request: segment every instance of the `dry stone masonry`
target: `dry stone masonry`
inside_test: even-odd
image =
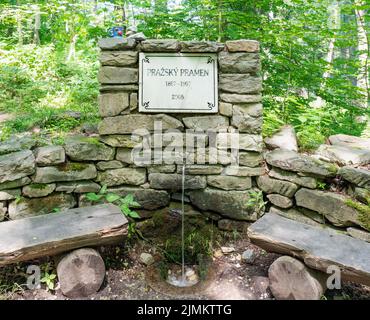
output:
[[[370,228],[370,150],[369,139],[342,135],[329,136],[328,144],[323,144],[312,154],[300,154],[291,147],[296,145],[294,130],[292,127],[284,127],[275,136],[266,139],[266,146],[270,148],[265,154],[265,158],[268,168],[267,174],[257,178],[258,187],[267,195],[269,213],[275,214],[313,226],[324,228],[328,228],[340,233],[369,242]]]
[[[136,39],[101,39],[99,45],[101,50],[100,59],[101,66],[98,77],[100,83],[99,112],[102,118],[98,128],[99,135],[80,135],[67,137],[62,145],[40,142],[30,136],[19,138],[14,137],[0,144],[0,220],[17,219],[93,204],[86,198],[86,193],[99,191],[106,184],[108,191],[124,196],[131,193],[141,205],[139,212],[144,217],[149,217],[157,210],[161,210],[165,207],[179,205],[183,162],[187,163],[185,181],[186,199],[193,209],[219,222],[222,229],[244,228],[243,221],[255,221],[261,213],[247,202],[259,191],[256,178],[265,173],[262,154],[263,148],[262,131],[262,84],[260,73],[259,43],[252,40],[229,41],[224,44],[215,42],[197,41],[180,42],[176,40],[145,40],[140,37]],[[191,112],[185,113],[157,112],[153,113],[139,112],[139,58],[141,52],[150,53],[205,56],[216,57],[208,61],[216,66],[216,105],[211,113]],[[134,148],[147,144],[152,153],[149,163],[137,163],[132,157]],[[189,135],[196,143],[191,155],[184,149]],[[157,140],[161,140],[161,161],[155,158],[154,150],[158,150]],[[232,149],[234,141],[239,141],[240,149],[236,157]],[[163,133],[154,134],[159,121]],[[134,135],[139,129],[145,131],[147,136]],[[238,160],[239,166],[233,165]]]
[[[369,206],[370,192],[370,140],[343,135],[330,136],[327,143],[312,154],[299,153],[293,127],[286,126],[274,136],[262,141],[262,84],[260,74],[259,43],[251,40],[228,41],[224,44],[213,42],[198,41],[180,42],[176,40],[146,40],[139,36],[135,39],[101,39],[99,45],[101,49],[99,79],[100,84],[99,111],[102,118],[98,128],[99,134],[70,136],[60,145],[54,145],[31,136],[15,137],[0,143],[0,220],[13,220],[92,204],[85,194],[99,191],[104,184],[109,191],[124,196],[131,193],[140,204],[139,214],[144,218],[150,218],[157,211],[180,206],[183,164],[185,163],[185,198],[188,208],[214,220],[222,230],[245,230],[247,224],[260,218],[265,210],[309,225],[327,228],[369,242],[370,220]],[[218,69],[217,86],[217,106],[211,106],[213,113],[151,112],[139,112],[140,92],[139,56],[143,53],[155,53],[179,56],[183,54],[212,55],[216,57],[214,62]],[[143,156],[144,150],[149,150],[149,162],[136,162],[132,155]],[[190,135],[195,147],[191,152],[183,148]],[[157,133],[157,123],[161,123],[161,134]]]

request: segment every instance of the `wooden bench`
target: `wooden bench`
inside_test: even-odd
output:
[[[326,273],[329,265],[337,265],[341,270],[341,275],[342,279],[370,285],[370,243],[365,242],[339,233],[325,228],[315,227],[285,218],[276,214],[268,213],[248,228],[248,235],[252,242],[268,251],[286,254],[301,259],[308,266]]]
[[[128,221],[117,206],[110,204],[105,204],[89,207],[79,208],[68,210],[58,213],[52,213],[45,215],[0,223],[0,266],[21,261],[24,261],[44,256],[55,255],[67,251],[83,247],[110,244],[122,241],[127,233],[127,227]]]

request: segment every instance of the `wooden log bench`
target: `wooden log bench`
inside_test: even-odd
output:
[[[341,270],[341,279],[352,281],[370,286],[370,243],[344,235],[326,228],[315,227],[285,218],[276,214],[268,213],[248,228],[248,235],[252,242],[265,250],[275,252],[292,256],[304,261],[306,265],[314,269],[327,273],[327,268],[332,265],[338,266]]]
[[[41,257],[56,255],[60,253],[83,247],[111,244],[122,241],[127,233],[127,229],[128,221],[117,206],[109,204],[67,210],[66,211],[0,223],[0,266]]]

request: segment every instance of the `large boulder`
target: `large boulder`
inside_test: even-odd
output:
[[[109,147],[102,143],[96,138],[91,138],[80,136],[75,136],[67,139],[65,146],[65,150],[70,159],[74,161],[105,160],[113,160],[115,153],[114,148]]]
[[[338,173],[340,175],[346,180],[352,183],[368,190],[370,190],[370,171],[365,169],[348,167],[341,167]]]
[[[272,166],[280,168],[284,170],[291,171],[313,175],[316,175],[320,177],[333,177],[337,174],[338,168],[336,165],[315,159],[315,158],[305,155],[299,154],[293,151],[280,149],[276,149],[266,155],[266,162]]]
[[[336,226],[344,227],[349,226],[355,224],[359,225],[360,224],[357,210],[351,207],[346,204],[350,198],[340,194],[302,188],[296,193],[295,197],[297,205],[320,213],[324,215],[330,222]]]
[[[269,138],[265,138],[265,143],[268,148],[273,149],[277,149],[277,148],[294,151],[296,152],[298,151],[298,147],[296,135],[295,131],[293,126],[289,125],[285,125],[276,133],[270,137]]]
[[[35,159],[33,154],[30,150],[21,151],[12,153],[6,155],[0,156],[0,183],[12,181],[25,177],[34,173],[35,169]]]
[[[103,260],[99,253],[95,250],[90,248],[84,248],[75,250],[65,255],[59,262],[57,266],[57,273],[61,291],[66,296],[70,298],[86,297],[98,291],[102,285],[105,277],[105,265]]]
[[[35,183],[46,183],[68,181],[73,181],[93,179],[97,176],[97,170],[93,164],[79,163],[67,163],[56,166],[48,167],[38,167],[34,176],[33,179]]]
[[[250,221],[254,221],[258,218],[258,214],[255,210],[254,206],[249,205],[247,200],[251,198],[252,191],[226,191],[208,188],[204,190],[189,191],[189,194],[192,204],[202,210],[208,211],[209,210],[220,214],[225,217],[233,219]]]
[[[64,210],[72,208],[77,204],[73,196],[69,194],[57,193],[44,197],[40,198],[23,198],[19,200],[15,200],[10,203],[8,209],[9,213],[9,217],[13,220],[31,216],[34,216],[51,213],[56,210]]]

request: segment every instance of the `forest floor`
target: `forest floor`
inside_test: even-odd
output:
[[[268,269],[271,264],[279,255],[268,253],[250,243],[246,236],[241,236],[224,244],[236,250],[231,253],[223,254],[220,249],[215,250],[213,259],[212,268],[214,275],[205,290],[185,295],[174,292],[161,292],[150,286],[147,278],[148,274],[148,268],[140,262],[139,256],[143,252],[151,252],[151,248],[145,242],[137,241],[132,244],[99,248],[107,267],[105,282],[99,292],[85,299],[94,300],[121,300],[192,299],[196,300],[219,299],[229,300],[233,299],[246,300],[257,300],[274,299],[266,284]],[[59,289],[50,292],[42,288],[34,290],[23,289],[17,290],[13,293],[2,294],[2,299],[23,300],[66,300]],[[365,286],[351,283],[344,283],[342,289],[327,291],[324,299],[346,300],[353,299],[370,299],[370,288]],[[257,254],[257,258],[251,265],[241,261],[241,255],[247,249],[253,249]],[[4,271],[0,271],[0,278]]]

